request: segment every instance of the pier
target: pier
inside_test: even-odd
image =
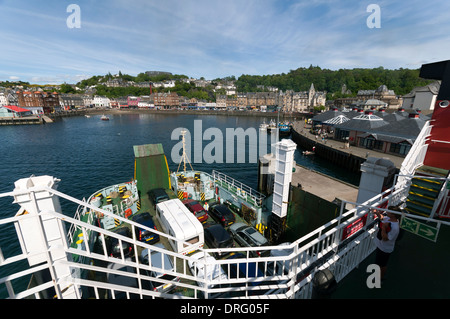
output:
[[[17,118],[9,117],[0,117],[0,125],[22,125],[39,124],[43,124],[44,122],[43,118],[36,116],[28,116],[26,117]]]
[[[360,165],[365,162],[368,157],[385,158],[393,162],[396,168],[399,169],[404,159],[404,157],[386,153],[378,152],[374,150],[351,146],[345,147],[345,143],[343,142],[331,139],[325,139],[323,142],[321,138],[317,138],[314,134],[310,133],[310,124],[306,124],[302,121],[293,122],[292,135],[292,140],[297,143],[297,145],[306,150],[311,151],[314,146],[315,148],[315,155],[326,159],[335,164],[350,170],[352,173],[360,173]]]
[[[354,186],[331,177],[298,165],[296,165],[295,170],[292,175],[292,179],[291,183],[294,187],[300,185],[303,190],[315,195],[320,198],[331,202],[336,199],[356,202],[358,191],[358,187]]]

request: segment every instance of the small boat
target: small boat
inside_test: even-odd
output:
[[[315,145],[312,149],[312,151],[303,151],[302,154],[307,156],[310,155],[315,155]]]
[[[89,115],[85,115],[86,118],[90,118],[92,116]]]
[[[109,117],[108,117],[104,115],[102,115],[101,120],[105,121],[109,121]]]
[[[291,127],[290,123],[286,123],[282,122],[284,123],[279,123],[278,126],[280,134],[280,136],[287,136],[291,134]]]

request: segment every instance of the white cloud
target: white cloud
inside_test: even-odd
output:
[[[228,1],[198,0],[134,1],[132,5],[124,0],[99,1],[94,4],[81,0],[77,2],[81,9],[81,29],[68,29],[65,22],[67,15],[64,2],[54,6],[27,1],[19,4],[5,0],[0,11],[0,42],[8,44],[8,50],[0,51],[0,64],[1,74],[13,74],[23,79],[57,80],[77,79],[77,75],[89,76],[99,74],[122,72],[132,74],[153,69],[185,74],[190,76],[212,78],[229,75],[287,73],[291,69],[312,65],[335,69],[344,68],[381,66],[393,68],[406,67],[420,67],[416,62],[443,59],[450,46],[445,28],[433,22],[444,20],[450,4],[431,0],[426,3],[416,0],[409,1],[407,8],[401,2],[381,0],[377,2],[381,8],[382,29],[368,29],[366,25],[368,14],[365,9],[370,2],[326,0],[294,1],[260,0],[232,0]],[[18,26],[11,22],[18,20],[23,22]]]

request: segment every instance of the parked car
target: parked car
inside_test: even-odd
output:
[[[234,247],[233,237],[228,233],[222,225],[218,224],[207,224],[204,228],[204,234],[205,242],[209,248],[229,248]],[[214,254],[217,257],[222,257],[228,253],[218,252]]]
[[[204,208],[198,201],[190,199],[187,199],[182,202],[197,218],[200,222],[205,223],[208,218],[208,214],[206,210]]]
[[[253,227],[247,225],[243,223],[236,223],[230,226],[229,230],[233,237],[241,246],[248,247],[260,247],[268,245],[268,240],[260,233]],[[261,252],[257,251],[250,251],[251,255],[256,256],[267,256],[271,253],[268,249]]]
[[[122,249],[124,257],[129,257],[133,251],[133,247],[130,242],[125,241],[121,241],[121,247],[120,244],[119,239],[114,237],[108,236],[106,238],[106,242],[107,254],[112,257],[121,258],[121,249]],[[127,237],[132,238],[131,232],[129,228],[125,227],[121,227],[112,231],[115,233]]]
[[[175,272],[173,261],[171,256],[160,252],[155,250],[151,250],[150,255],[150,261],[148,255],[150,250],[144,249],[141,253],[141,263],[149,265],[149,260],[151,264],[151,268],[157,268],[148,272],[150,276],[158,279],[170,281],[171,282],[166,283],[154,281],[150,283],[152,285],[152,289],[161,293],[166,293],[171,291],[176,287],[175,283],[181,279],[178,277],[170,274],[166,274],[166,272]],[[164,245],[161,243],[153,245],[160,248],[165,249]]]
[[[160,188],[156,188],[149,191],[149,196],[151,200],[155,207],[158,203],[159,203],[170,199],[168,195],[164,189]]]
[[[143,228],[135,227],[136,238],[140,241],[148,243],[148,244],[152,244],[158,242],[160,238],[159,236],[160,235]],[[151,215],[147,212],[143,212],[145,213],[140,213],[132,216],[131,220],[144,226],[157,230]]]
[[[210,214],[212,218],[223,226],[226,227],[232,225],[235,221],[235,216],[227,206],[223,204],[215,204],[210,206],[209,211]]]

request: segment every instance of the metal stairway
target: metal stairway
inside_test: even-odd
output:
[[[412,179],[407,199],[406,200],[406,209],[409,213],[426,217],[433,217],[437,207],[436,207],[440,200],[439,195],[443,187],[444,180],[435,178],[444,178],[448,175],[448,171],[438,170],[434,168],[424,166],[416,171],[421,176],[417,176]]]

